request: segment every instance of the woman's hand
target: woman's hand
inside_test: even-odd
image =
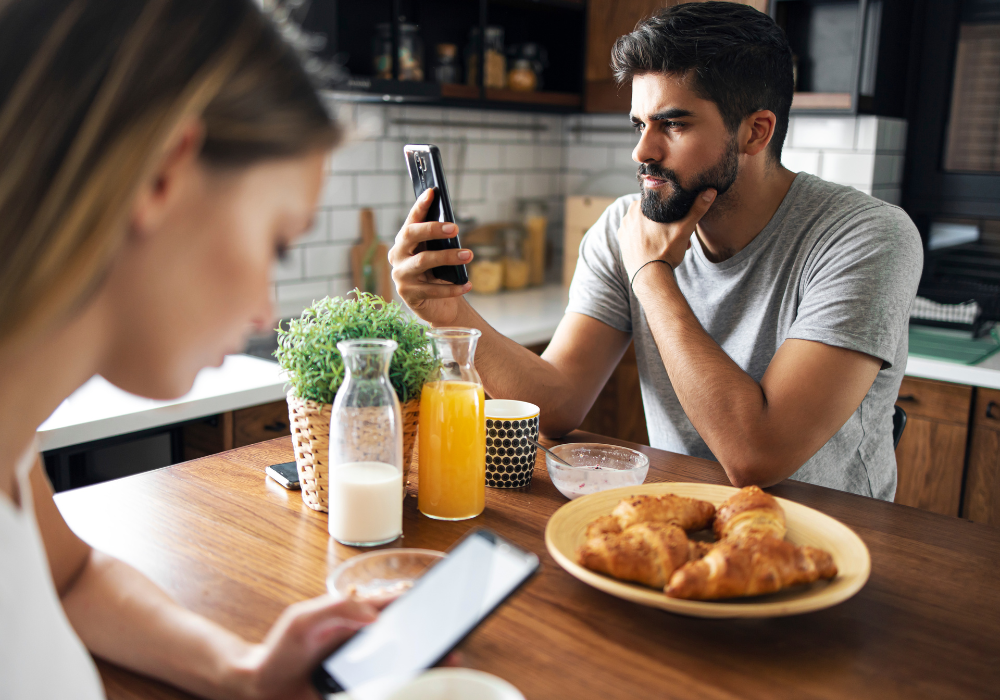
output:
[[[238,662],[237,697],[259,700],[316,700],[322,696],[312,687],[309,679],[312,672],[325,658],[357,631],[375,620],[379,610],[391,600],[381,601],[375,605],[351,600],[341,601],[325,596],[290,605],[274,624],[262,643],[251,646],[243,659]]]
[[[427,190],[417,199],[387,256],[392,268],[392,277],[401,298],[420,318],[436,326],[455,324],[464,301],[460,298],[471,289],[471,283],[457,285],[438,279],[431,273],[431,269],[438,266],[466,264],[472,260],[472,251],[465,249],[452,249],[433,251],[426,249],[426,241],[451,238],[458,235],[458,226],[452,223],[425,222],[427,212],[433,200],[433,190]]]

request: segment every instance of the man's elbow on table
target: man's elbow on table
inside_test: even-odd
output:
[[[795,473],[801,465],[800,463],[790,463],[787,458],[765,452],[748,452],[719,460],[731,483],[738,488],[754,485],[765,488],[776,484]]]

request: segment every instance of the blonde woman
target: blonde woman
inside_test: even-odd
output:
[[[104,692],[90,654],[211,698],[315,698],[307,676],[324,656],[377,614],[370,606],[318,599],[290,607],[260,644],[254,644],[180,607],[139,572],[93,549],[73,534],[61,518],[33,444],[35,429],[64,399],[96,372],[126,391],[158,399],[180,396],[190,388],[198,370],[241,348],[248,331],[273,323],[268,276],[276,257],[308,227],[321,185],[324,158],[340,137],[298,63],[249,0],[0,0],[0,697],[100,699]]]

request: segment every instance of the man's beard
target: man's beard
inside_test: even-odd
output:
[[[673,185],[673,193],[662,197],[659,189],[649,190],[642,186],[641,210],[646,218],[659,223],[672,223],[684,218],[688,214],[698,195],[710,188],[716,189],[718,197],[722,196],[736,180],[739,169],[738,150],[736,139],[732,138],[727,146],[726,150],[717,163],[697,175],[691,188],[682,187],[674,170],[659,167],[655,164],[645,163],[639,166],[637,176],[641,186],[645,175],[668,181]]]

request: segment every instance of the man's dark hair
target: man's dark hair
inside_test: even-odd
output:
[[[634,31],[619,38],[612,49],[611,64],[617,81],[621,84],[643,73],[673,73],[687,76],[691,87],[699,96],[716,104],[727,128],[734,135],[744,118],[759,110],[768,109],[778,117],[768,152],[778,164],[786,134],[793,94],[792,53],[784,33],[768,15],[745,5],[732,2],[692,2],[663,9],[638,23]]]

